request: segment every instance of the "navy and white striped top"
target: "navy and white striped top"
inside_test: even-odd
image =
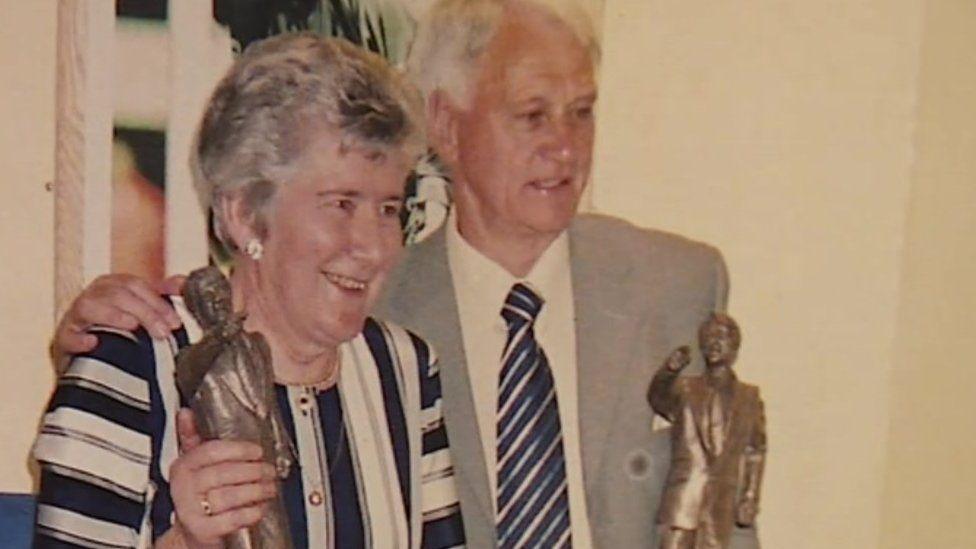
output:
[[[319,394],[306,387],[276,386],[279,405],[300,459],[282,486],[295,547],[450,547],[463,545],[463,533],[446,434],[441,415],[441,394],[436,360],[424,341],[394,325],[369,319],[360,335],[341,346],[342,374],[337,387]],[[199,338],[195,325],[178,303],[186,328],[175,331],[169,340],[151,340],[143,329],[135,333],[107,330],[99,331],[99,345],[92,352],[77,356],[60,380],[44,417],[33,453],[42,467],[36,524],[35,547],[147,547],[170,527],[173,508],[169,493],[168,469],[176,455],[174,416],[180,400],[172,378],[176,350]]]

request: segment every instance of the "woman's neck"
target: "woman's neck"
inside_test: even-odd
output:
[[[292,324],[285,313],[268,294],[268,289],[262,286],[256,263],[248,259],[240,259],[230,278],[233,295],[234,309],[245,314],[244,327],[249,332],[257,332],[263,335],[271,350],[272,366],[276,382],[288,385],[314,385],[321,390],[334,385],[338,378],[339,358],[338,344],[328,345],[309,341],[292,328]]]

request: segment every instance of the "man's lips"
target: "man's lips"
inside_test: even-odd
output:
[[[328,271],[323,274],[328,281],[344,290],[357,291],[362,291],[366,289],[368,285],[368,282],[344,275]]]
[[[569,186],[571,179],[568,177],[557,177],[555,178],[538,179],[529,182],[529,185],[532,189],[542,191],[549,191],[563,187]]]

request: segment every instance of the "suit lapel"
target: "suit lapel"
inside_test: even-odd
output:
[[[709,408],[711,402],[708,397],[706,380],[701,376],[691,382],[692,389],[689,393],[689,400],[688,404],[691,410],[697,437],[703,446],[705,451],[705,458],[710,465],[716,456],[716,449],[710,426],[710,420],[711,416]]]
[[[607,259],[600,238],[574,224],[570,231],[570,255],[575,315],[578,381],[578,409],[584,485],[589,509],[593,509],[599,486],[599,474],[617,405],[622,400],[616,397],[623,386],[632,382],[626,374],[633,359],[634,343],[639,323],[633,311],[633,296],[627,285],[628,267],[624,263]]]
[[[465,514],[475,511],[482,513],[484,519],[494,524],[494,509],[488,489],[488,477],[463,345],[454,287],[447,258],[445,232],[441,229],[413,248],[399,271],[398,284],[390,298],[391,310],[402,325],[413,328],[434,344],[439,359],[445,421],[449,438],[455,472]]]
[[[740,436],[738,426],[741,424],[736,416],[743,411],[744,402],[747,392],[743,386],[739,383],[735,382],[733,388],[733,392],[726,419],[726,423],[724,427],[725,445],[723,449],[723,453],[735,445],[733,441],[737,440]]]

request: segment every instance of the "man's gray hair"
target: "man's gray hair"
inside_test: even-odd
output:
[[[277,186],[288,181],[298,160],[316,132],[323,130],[337,132],[342,146],[377,150],[402,149],[415,158],[425,150],[421,104],[417,92],[380,57],[341,39],[325,38],[308,33],[278,35],[254,44],[247,49],[218,84],[206,107],[191,153],[191,163],[195,188],[205,213],[209,212],[218,197],[239,193],[256,222],[259,235],[265,231],[262,209],[271,199]],[[235,248],[223,231],[221,219],[214,211],[215,236],[230,249]]]
[[[499,27],[506,3],[521,2],[542,8],[553,14],[568,27],[590,53],[595,69],[598,65],[600,57],[600,41],[590,4],[583,0],[437,0],[429,8],[420,22],[406,62],[408,72],[427,100],[435,90],[444,90],[456,103],[468,105],[479,59]]]

